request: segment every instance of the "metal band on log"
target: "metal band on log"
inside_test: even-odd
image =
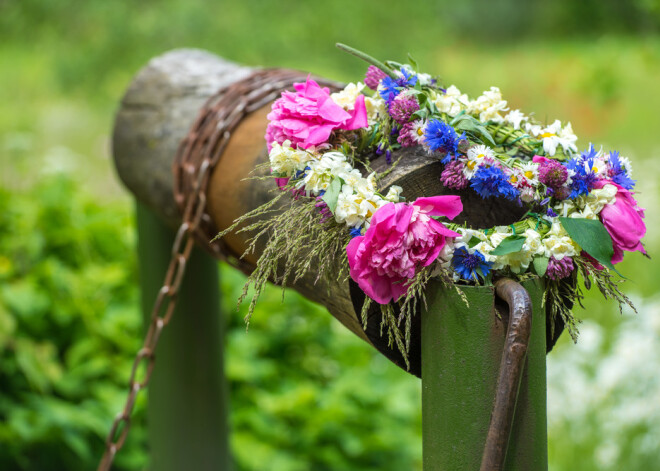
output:
[[[127,91],[117,116],[113,138],[113,151],[119,176],[136,197],[174,228],[180,221],[175,196],[172,166],[180,144],[197,122],[202,109],[208,101],[207,112],[218,90],[249,77],[254,70],[224,60],[207,52],[195,50],[176,50],[153,59],[137,76]],[[269,162],[264,137],[270,104],[265,104],[243,118],[229,138],[210,178],[207,194],[208,229],[207,240],[231,225],[235,219],[273,198],[274,183],[268,179],[245,179],[249,176],[265,176],[267,169],[255,172],[257,165]],[[520,219],[525,210],[514,203],[497,199],[485,200],[469,189],[458,192],[442,188],[439,179],[442,168],[438,159],[425,153],[421,148],[404,148],[393,153],[392,160],[403,157],[398,165],[380,183],[384,191],[391,185],[400,185],[408,199],[441,194],[460,194],[465,209],[456,221],[478,228],[510,224]],[[366,332],[359,321],[364,293],[353,283],[328,282],[322,279],[315,283],[316,273],[310,272],[290,287],[323,306],[350,330],[373,346],[398,365],[406,368],[398,349],[388,347],[386,338],[380,336],[380,314],[376,305],[372,307]],[[223,238],[220,248],[206,247],[219,258],[237,260],[244,251],[249,235],[232,233]],[[410,373],[421,376],[420,315],[414,317],[410,357]],[[247,255],[241,262],[240,269],[249,272],[261,254],[258,246],[256,253]],[[371,162],[373,170],[383,171],[389,167],[382,155]],[[561,331],[560,325],[555,331],[555,338]],[[549,337],[548,348],[555,343]],[[300,72],[302,81],[306,74]]]

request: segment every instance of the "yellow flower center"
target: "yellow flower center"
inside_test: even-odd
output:
[[[598,173],[598,167],[594,165],[592,168],[592,170],[594,173]]]
[[[479,154],[478,156],[477,154],[477,159],[481,159],[485,158],[485,155],[483,154]]]
[[[540,135],[541,138],[547,138],[556,136],[556,134],[548,132],[546,132]]]
[[[417,132],[418,136],[422,136],[423,134],[423,130],[420,126],[420,128],[418,128]]]
[[[529,179],[532,179],[534,175],[532,171],[529,170],[524,172],[525,177]]]
[[[476,165],[476,161],[471,160],[469,161],[468,161],[466,165],[467,165],[468,169],[473,170]]]
[[[511,175],[510,180],[511,183],[517,183],[518,179],[515,175]]]

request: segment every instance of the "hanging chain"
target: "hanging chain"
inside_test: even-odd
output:
[[[243,271],[251,271],[250,267],[234,257],[228,256],[228,251],[221,241],[208,243],[218,232],[206,210],[207,197],[206,193],[211,174],[228,143],[232,133],[246,115],[264,106],[278,97],[282,90],[292,87],[293,83],[304,81],[307,75],[301,72],[283,69],[262,69],[254,72],[244,79],[220,90],[207,101],[189,133],[180,144],[173,166],[175,199],[182,213],[182,222],[176,233],[164,282],[158,293],[152,309],[149,327],[142,346],[136,355],[129,378],[129,389],[123,409],[115,418],[106,439],[104,454],[97,469],[101,471],[109,470],[117,453],[125,443],[130,428],[131,416],[138,394],[147,387],[154,368],[155,352],[162,330],[170,321],[174,311],[179,290],[195,240],[204,248],[217,258],[228,260]],[[336,87],[334,82],[320,81],[329,86]],[[139,374],[142,365],[145,372]]]

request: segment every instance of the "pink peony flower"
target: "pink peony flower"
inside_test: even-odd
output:
[[[616,195],[614,203],[606,205],[599,214],[599,218],[606,228],[612,239],[614,252],[611,262],[615,264],[623,261],[623,251],[639,251],[646,253],[641,241],[646,232],[646,227],[643,220],[644,216],[644,210],[637,205],[632,193],[621,186],[609,180],[597,180],[593,186],[597,189],[603,188],[607,184],[614,185],[618,191]]]
[[[306,83],[294,83],[295,92],[283,92],[281,97],[273,103],[272,110],[267,117],[270,121],[266,131],[266,140],[270,151],[272,142],[282,143],[288,139],[294,147],[297,145],[305,149],[327,142],[333,130],[338,129],[351,130],[367,127],[367,114],[363,95],[359,95],[355,102],[354,109],[348,112],[332,100],[328,88],[322,88],[313,80],[308,77]]]
[[[462,211],[462,204],[458,196],[448,195],[423,198],[419,198],[411,204],[403,203],[388,203],[377,210],[371,219],[371,223],[364,236],[355,236],[347,246],[347,252],[351,277],[368,296],[380,304],[387,304],[392,300],[396,301],[407,292],[407,280],[414,277],[417,267],[429,266],[438,256],[445,245],[447,238],[459,237],[457,233],[450,230],[430,216],[446,216],[451,220]]]

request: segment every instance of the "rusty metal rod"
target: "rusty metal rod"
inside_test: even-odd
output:
[[[525,364],[526,356],[530,338],[532,322],[532,304],[528,292],[518,283],[510,279],[500,279],[495,284],[496,294],[509,304],[509,318],[506,339],[502,356],[495,399],[488,433],[481,464],[480,471],[498,471],[503,469],[509,442],[520,384]]]

